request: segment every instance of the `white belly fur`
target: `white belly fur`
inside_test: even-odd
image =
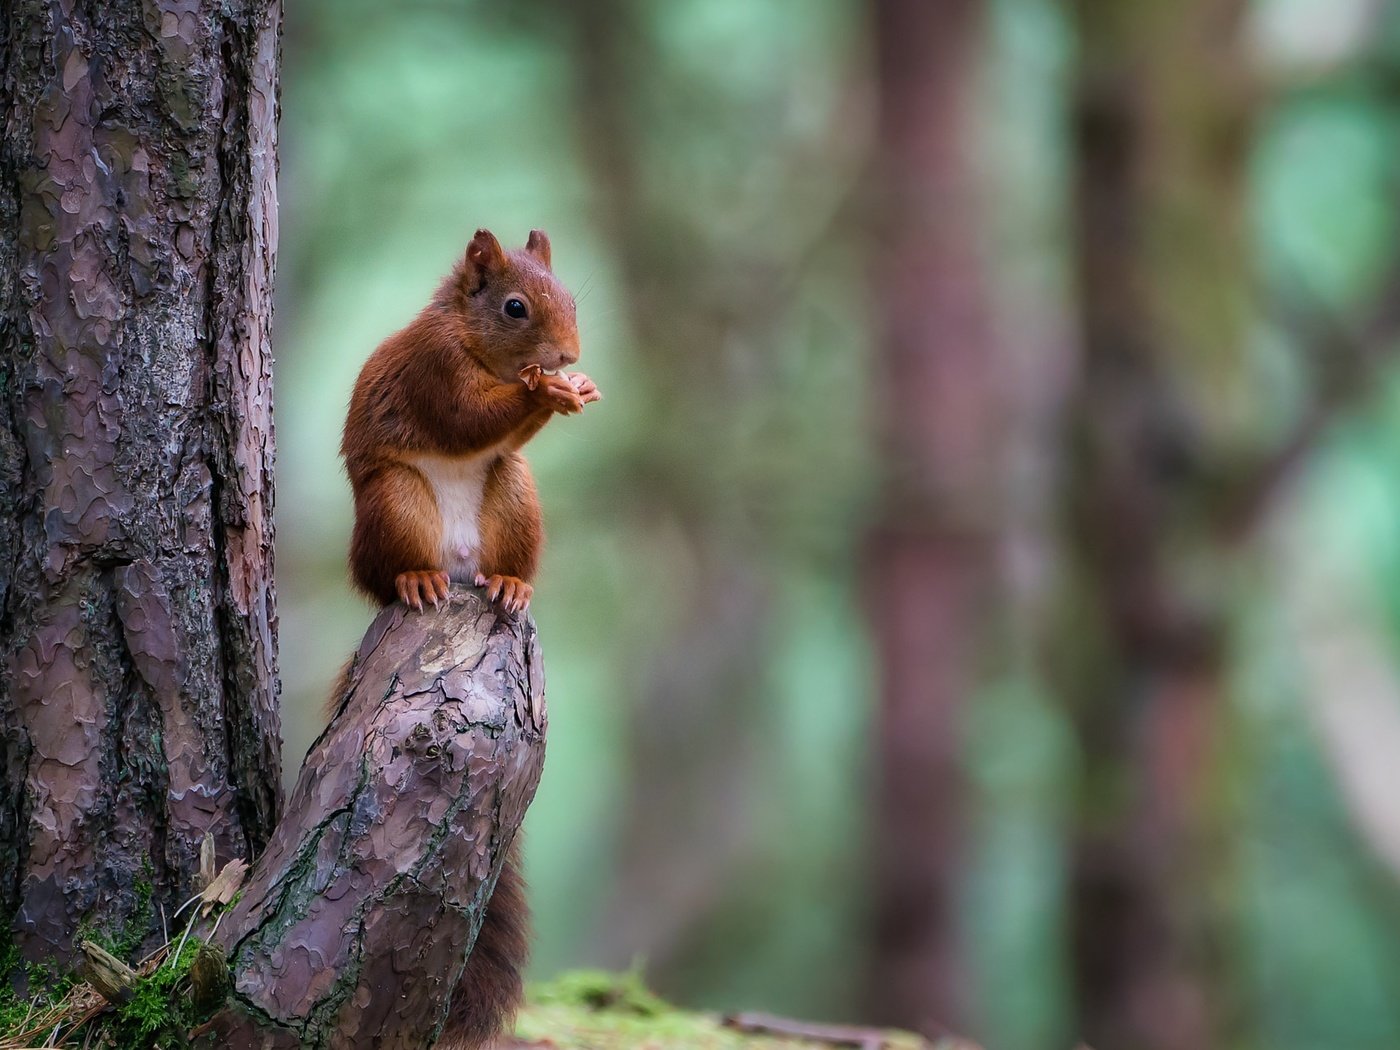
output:
[[[426,477],[434,493],[442,526],[440,553],[445,570],[454,581],[472,583],[480,567],[481,537],[481,508],[487,474],[498,455],[494,449],[466,457],[422,455],[411,458],[408,462]]]

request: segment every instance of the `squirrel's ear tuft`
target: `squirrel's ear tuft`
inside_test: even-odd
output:
[[[502,269],[505,264],[505,255],[497,239],[489,230],[478,229],[467,248],[465,258],[466,271],[473,280],[473,288],[479,288],[485,283],[487,276]]]
[[[525,250],[540,260],[546,268],[551,268],[551,248],[548,236],[541,230],[536,229],[530,231]]]

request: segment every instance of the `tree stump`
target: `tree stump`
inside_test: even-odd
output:
[[[473,591],[455,587],[443,608],[416,613],[399,606],[387,607],[372,624],[343,679],[331,723],[309,750],[286,813],[213,941],[228,954],[234,984],[227,1003],[202,1032],[197,1045],[209,1047],[405,1048],[430,1046],[438,1034],[506,853],[536,788],[543,762],[546,724],[543,671],[532,620],[498,613]]]

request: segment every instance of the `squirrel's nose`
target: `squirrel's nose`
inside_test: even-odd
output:
[[[579,349],[577,341],[565,342],[549,340],[540,342],[536,346],[534,352],[534,360],[547,370],[555,370],[575,363],[579,358]]]

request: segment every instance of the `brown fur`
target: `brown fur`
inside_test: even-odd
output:
[[[513,451],[497,461],[487,478],[483,500],[482,531],[483,546],[482,571],[485,575],[507,575],[530,581],[535,576],[541,551],[542,525],[540,518],[540,507],[532,475],[523,456]]]
[[[487,597],[511,609],[528,603],[543,541],[540,507],[532,476],[520,449],[555,414],[573,414],[600,395],[586,377],[538,375],[538,368],[555,370],[578,360],[578,339],[573,299],[550,272],[550,244],[542,232],[533,230],[525,249],[506,254],[489,231],[478,230],[463,257],[423,311],[407,327],[385,340],[369,358],[356,381],[341,446],[355,498],[355,520],[350,552],[351,575],[357,587],[381,603],[432,601],[446,594],[447,581],[440,555],[444,526],[431,483],[410,461],[417,455],[467,457],[493,450],[481,496],[479,570],[487,581]],[[452,1000],[449,1020],[439,1046],[462,1050],[481,1047],[511,1019],[521,998],[521,972],[527,953],[528,910],[519,871],[517,846],[512,845],[485,913],[481,931]],[[528,318],[511,318],[503,308],[512,297],[527,303]]]
[[[474,1050],[486,1046],[516,1012],[523,994],[522,967],[528,953],[529,938],[528,907],[519,863],[518,838],[509,849],[486,912],[478,936],[452,1000],[448,1020],[437,1046],[440,1050]]]
[[[484,573],[530,580],[544,539],[529,467],[517,452],[554,414],[580,412],[585,401],[566,377],[546,376],[532,389],[519,377],[531,364],[554,370],[579,359],[574,300],[548,269],[549,245],[544,235],[535,230],[526,249],[506,254],[488,231],[478,231],[466,254],[425,309],[407,327],[385,340],[366,362],[354,388],[341,446],[355,498],[355,522],[350,554],[352,577],[358,588],[386,605],[403,596],[395,583],[400,574],[442,572],[438,557],[442,526],[431,488],[407,458],[425,453],[459,458],[495,448],[499,457],[491,471],[482,506],[483,540],[480,562]],[[524,321],[508,318],[502,306],[510,298],[521,298],[530,310]]]

